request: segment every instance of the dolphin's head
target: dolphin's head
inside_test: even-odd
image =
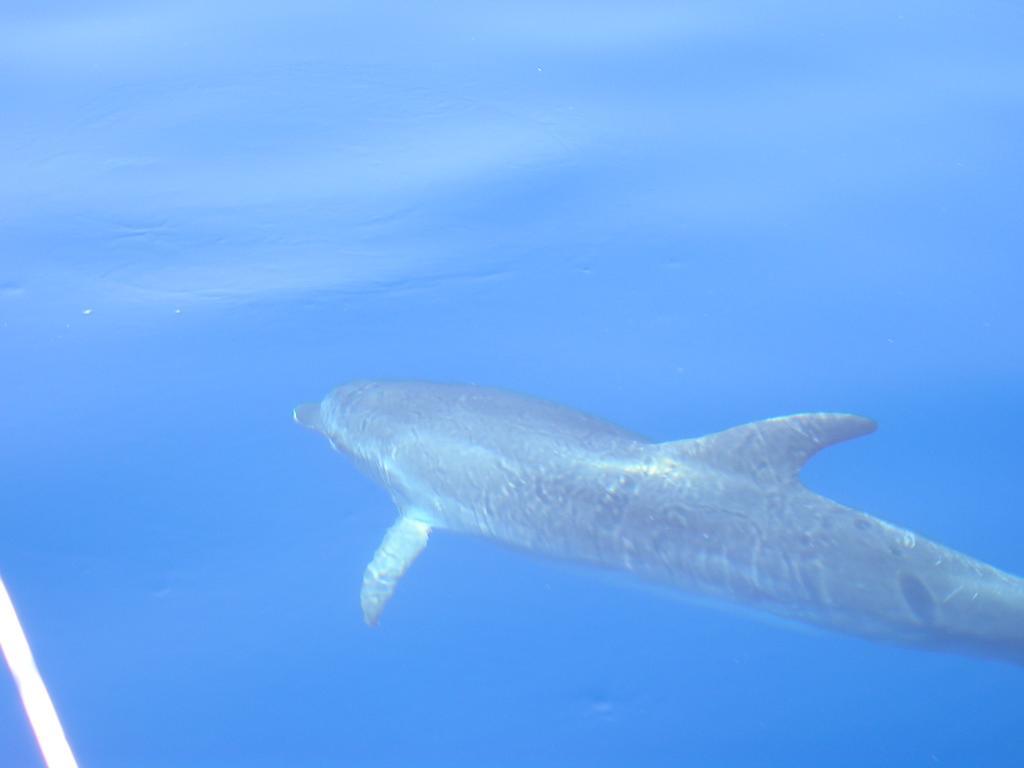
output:
[[[360,463],[378,464],[381,450],[386,443],[391,430],[391,424],[379,395],[379,386],[372,382],[354,382],[337,388],[327,395],[320,403],[304,404],[294,409],[293,418],[299,424],[323,434],[335,449],[348,455]]]
[[[325,432],[321,418],[321,403],[308,403],[297,406],[293,411],[293,418],[296,423],[307,428],[320,432]]]

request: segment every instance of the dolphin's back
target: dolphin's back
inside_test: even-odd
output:
[[[525,444],[532,450],[544,450],[605,453],[627,450],[648,442],[645,438],[603,420],[545,400],[518,395],[503,390],[463,385],[416,382],[374,382],[353,383],[335,391],[327,400],[343,400],[375,420],[378,433],[393,431],[391,438],[408,438],[409,425],[414,425],[418,437],[443,442],[458,441],[484,448],[518,454]]]

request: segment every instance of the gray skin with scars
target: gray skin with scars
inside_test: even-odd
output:
[[[799,482],[800,467],[821,448],[874,431],[873,421],[846,414],[810,413],[756,422],[697,439],[655,444],[608,423],[552,403],[487,388],[415,382],[356,382],[336,389],[320,403],[296,408],[295,421],[318,431],[391,494],[400,514],[366,571],[361,597],[366,622],[375,624],[402,575],[425,546],[433,527],[487,537],[536,553],[626,572],[648,581],[838,631],[932,649],[965,652],[1024,664],[1024,581],[929,540],[811,492]]]

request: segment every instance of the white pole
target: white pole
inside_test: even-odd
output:
[[[27,638],[20,624],[13,603],[0,577],[0,647],[14,678],[26,713],[43,756],[44,761],[48,768],[77,768],[77,764],[63,731],[56,711],[33,659]]]

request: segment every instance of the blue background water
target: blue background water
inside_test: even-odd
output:
[[[762,623],[480,541],[437,534],[374,631],[360,623],[360,574],[394,514],[385,495],[290,419],[290,409],[353,377],[406,377],[485,383],[558,400],[664,441],[800,410],[849,410],[879,419],[877,435],[824,452],[803,475],[811,488],[1019,573],[1024,573],[1022,455],[1024,176],[1024,10],[1010,2],[334,3],[6,3],[0,11],[0,563],[82,766],[561,765],[1018,766],[1024,670],[1003,664],[918,652]],[[0,674],[0,765],[38,765],[12,681]]]

